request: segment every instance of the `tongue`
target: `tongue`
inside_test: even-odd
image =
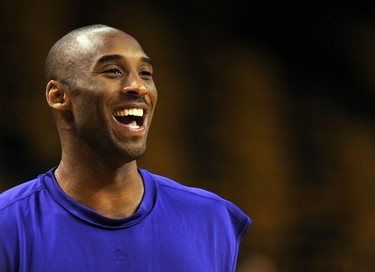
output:
[[[131,128],[139,128],[139,126],[135,120],[129,117],[124,116],[120,116],[115,118],[121,123],[125,125],[130,127]]]

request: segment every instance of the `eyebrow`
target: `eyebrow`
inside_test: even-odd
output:
[[[110,61],[123,59],[123,56],[119,55],[105,55],[101,57],[100,57],[98,61],[98,63],[104,63]]]
[[[105,55],[99,58],[98,63],[103,63],[116,60],[120,60],[124,58],[122,55],[115,54],[113,55]],[[153,62],[151,58],[147,57],[143,57],[142,56],[141,61],[150,64],[151,66]]]
[[[151,65],[153,64],[153,62],[151,58],[147,57],[142,57],[141,59],[142,61],[147,63]]]

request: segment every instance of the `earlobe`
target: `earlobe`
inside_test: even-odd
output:
[[[69,110],[70,108],[70,102],[69,98],[67,94],[67,86],[55,80],[50,80],[46,86],[46,98],[47,102],[51,108],[62,111]]]

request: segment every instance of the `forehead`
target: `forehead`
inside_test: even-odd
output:
[[[76,41],[78,45],[77,49],[80,53],[81,58],[85,59],[90,62],[94,62],[103,56],[108,55],[120,55],[126,58],[133,58],[140,59],[146,57],[146,55],[139,43],[131,36],[121,31],[115,30],[108,30],[104,31],[98,31],[82,34],[76,37]]]

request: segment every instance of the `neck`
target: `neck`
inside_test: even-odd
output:
[[[75,200],[97,212],[109,218],[121,218],[128,217],[136,211],[142,199],[144,191],[144,187],[142,178],[137,169],[136,161],[132,161],[116,168],[111,168],[94,160],[86,160],[81,158],[68,160],[63,157],[55,173],[56,179],[63,191]]]

